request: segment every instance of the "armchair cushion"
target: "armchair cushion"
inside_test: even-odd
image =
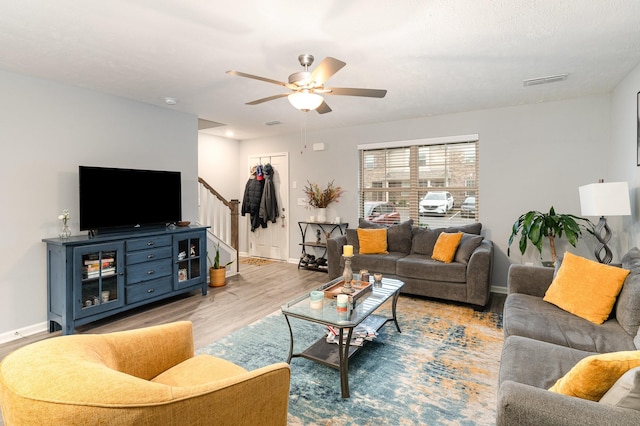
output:
[[[200,385],[220,380],[237,375],[246,373],[247,370],[228,361],[205,354],[202,354],[188,359],[173,367],[165,371],[150,381],[170,386],[175,386],[182,387]]]
[[[629,270],[630,272],[626,279],[618,297],[615,308],[615,317],[623,328],[632,336],[637,334],[640,328],[640,250],[635,247],[622,257],[622,268]],[[636,346],[640,349],[640,345]]]
[[[640,367],[636,367],[626,372],[605,394],[600,400],[599,402],[617,406],[636,410],[640,410]]]

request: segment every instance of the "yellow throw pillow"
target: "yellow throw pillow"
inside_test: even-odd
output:
[[[599,401],[602,397],[616,382],[622,375],[633,368],[640,366],[640,350],[636,351],[625,351],[594,355],[585,358],[580,361],[563,377],[558,380],[549,390],[556,393],[595,401]]]
[[[444,232],[439,235],[433,250],[432,259],[444,262],[445,263],[451,263],[454,258],[458,247],[463,236],[463,232],[451,233],[446,233]]]
[[[603,264],[566,252],[562,264],[559,269],[556,276],[547,290],[543,300],[553,304],[566,311],[597,324],[601,324],[608,318],[629,271],[621,268]]]
[[[359,243],[359,254],[387,254],[387,228],[382,228],[377,229],[371,228],[364,229],[358,227],[357,231]]]

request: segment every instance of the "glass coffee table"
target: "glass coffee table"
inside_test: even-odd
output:
[[[381,282],[377,283],[371,278],[370,285],[372,290],[356,300],[355,305],[342,312],[338,311],[336,298],[325,298],[321,308],[312,308],[310,294],[305,294],[281,306],[281,310],[286,319],[290,334],[290,348],[287,362],[290,363],[292,357],[302,357],[339,370],[340,374],[341,392],[343,398],[350,398],[348,379],[348,360],[367,343],[366,339],[361,346],[351,345],[354,328],[361,325],[377,331],[388,322],[393,322],[397,330],[401,332],[397,319],[396,312],[397,299],[404,282],[395,279],[383,278]],[[301,353],[293,353],[294,337],[290,322],[289,317],[326,325],[338,330],[338,343],[327,343],[326,337],[322,337]],[[392,299],[392,317],[373,314],[388,299]],[[342,281],[341,276],[317,289],[323,291]]]

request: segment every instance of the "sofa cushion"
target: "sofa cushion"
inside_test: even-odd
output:
[[[353,246],[354,254],[359,252],[359,242],[357,233],[357,229],[347,228],[346,231],[347,244]]]
[[[413,220],[410,219],[397,225],[390,226],[387,230],[387,242],[389,251],[400,252],[408,254],[410,253],[412,244],[412,232]]]
[[[413,228],[412,233],[412,243],[411,254],[420,254],[428,256],[432,256],[435,244],[439,236],[444,230],[443,228],[436,229],[424,228]]]
[[[628,408],[636,410],[640,410],[640,367],[636,367],[626,372],[604,395],[599,402],[624,408]]]
[[[387,254],[387,232],[386,228],[378,229],[368,229],[358,228],[357,232],[359,244],[359,254]]]
[[[599,401],[603,396],[615,383],[622,375],[631,369],[640,366],[640,351],[623,351],[603,354],[592,355],[578,362],[569,372],[559,379],[549,390],[561,394],[594,401]]]
[[[565,310],[596,324],[602,324],[609,316],[626,277],[630,272],[627,270],[603,264],[566,252],[561,266],[556,276],[549,287],[544,297],[545,301],[552,303]]]
[[[503,329],[506,336],[517,335],[585,351],[601,353],[636,349],[632,337],[620,325],[615,319],[609,319],[600,326],[572,314],[544,301],[540,297],[519,293],[512,293],[507,296],[504,306]]]
[[[471,223],[466,225],[454,226],[445,228],[444,231],[449,233],[462,232],[470,234],[480,235],[482,228],[482,223],[478,222],[474,222],[476,223]]]
[[[390,252],[387,254],[369,254],[365,255],[359,254],[355,254],[352,258],[352,268],[354,272],[364,269],[368,270],[371,274],[378,272],[387,275],[396,275],[396,264],[399,259],[407,255],[403,253],[397,252]],[[341,258],[341,265],[344,266],[344,260]]]
[[[636,246],[622,257],[622,267],[630,271],[625,281],[616,303],[615,312],[616,318],[623,328],[632,336],[637,334],[640,326],[640,251]]]
[[[542,389],[549,389],[559,378],[563,376],[581,360],[594,354],[593,352],[582,351],[519,336],[510,336],[505,339],[502,350],[499,373],[499,383],[509,380]]]
[[[447,263],[451,263],[453,260],[463,235],[462,232],[451,233],[443,232],[439,236],[434,247],[433,252],[432,259]]]
[[[464,233],[461,241],[456,252],[454,261],[462,263],[467,264],[471,256],[475,250],[479,247],[482,242],[484,238],[482,236]]]
[[[419,254],[411,254],[398,259],[396,267],[397,275],[401,277],[415,278],[418,279],[456,283],[466,283],[466,265],[454,262],[446,264],[429,258]]]

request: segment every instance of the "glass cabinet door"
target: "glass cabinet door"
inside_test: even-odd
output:
[[[200,281],[205,274],[207,261],[206,256],[205,242],[201,233],[189,233],[174,237],[174,244],[177,249],[173,252],[178,254],[175,261],[177,278],[177,288],[179,289],[193,285],[195,281]]]
[[[75,301],[76,318],[82,317],[113,309],[124,305],[124,243],[106,243],[80,247],[74,249],[74,263],[76,270],[74,271]]]

